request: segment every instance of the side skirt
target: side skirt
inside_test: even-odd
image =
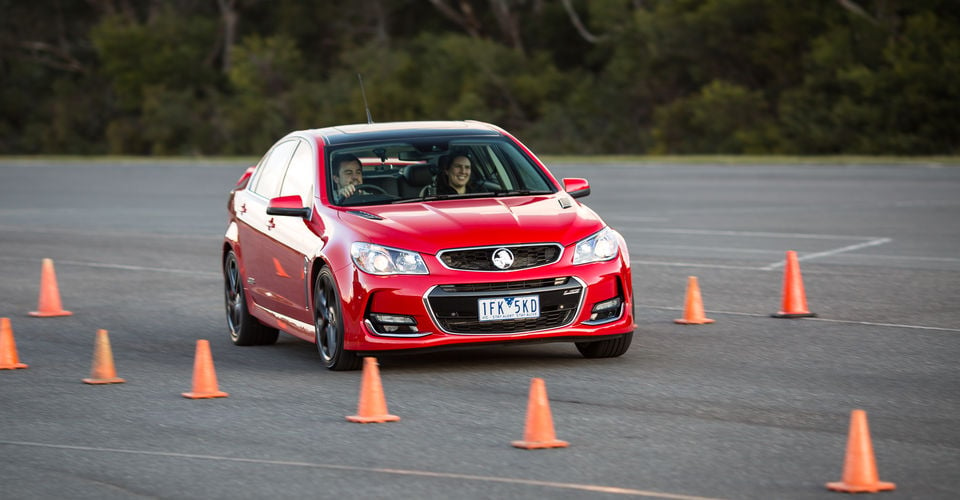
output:
[[[255,316],[265,323],[284,332],[315,344],[315,330],[314,326],[264,308],[260,305],[256,305]]]

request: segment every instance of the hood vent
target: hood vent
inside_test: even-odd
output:
[[[358,210],[349,210],[348,213],[370,220],[383,220],[383,218],[379,216],[364,211]]]

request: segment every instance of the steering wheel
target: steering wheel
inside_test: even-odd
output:
[[[387,191],[381,187],[377,185],[371,184],[359,184],[354,186],[357,190],[361,190],[369,192],[376,192],[380,194],[389,195]]]

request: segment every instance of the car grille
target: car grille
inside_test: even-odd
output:
[[[526,269],[547,265],[558,261],[562,253],[562,247],[557,244],[536,244],[534,245],[510,245],[463,249],[446,250],[439,253],[438,257],[444,265],[450,269],[472,271],[504,271],[493,265],[493,253],[501,248],[509,249],[514,255],[513,265],[505,271]]]
[[[568,325],[574,321],[580,311],[584,288],[581,281],[567,277],[500,283],[463,284],[457,285],[441,285],[433,288],[427,295],[427,300],[431,313],[438,324],[445,332],[457,334],[504,334],[528,332],[556,328]],[[488,297],[519,296],[521,295],[539,295],[541,313],[539,318],[492,321],[480,321],[478,311],[478,299]]]

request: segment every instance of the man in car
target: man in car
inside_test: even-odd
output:
[[[335,160],[333,180],[335,189],[335,200],[339,202],[356,194],[365,194],[355,187],[363,183],[362,170],[362,165],[359,159],[355,155],[347,154],[338,156]]]

